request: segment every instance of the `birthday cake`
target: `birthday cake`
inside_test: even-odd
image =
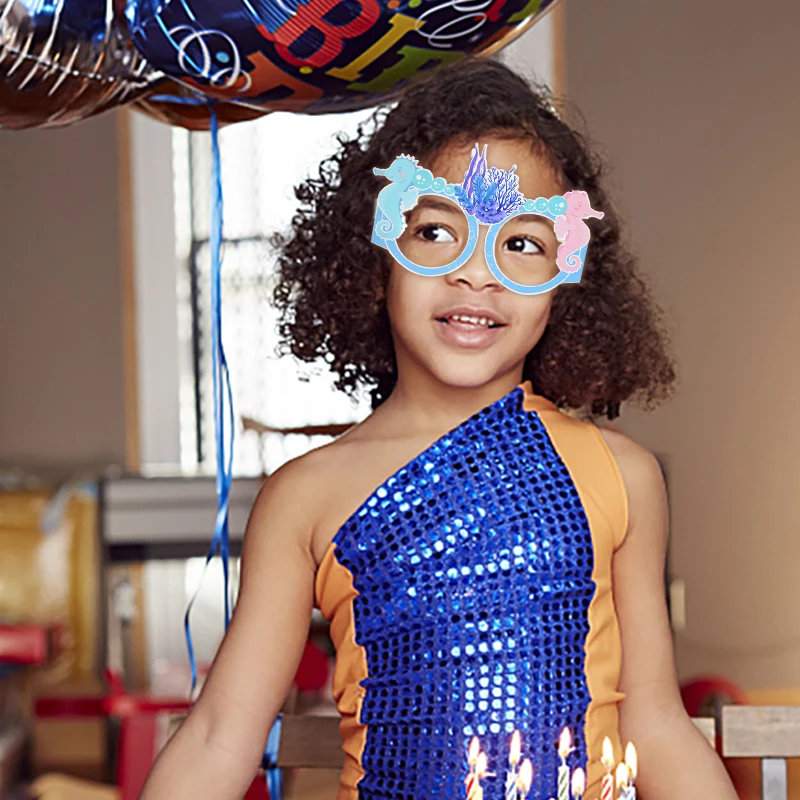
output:
[[[635,782],[638,769],[638,762],[635,748],[632,743],[627,744],[624,761],[616,765],[610,740],[606,738],[603,743],[602,763],[606,770],[601,786],[600,800],[636,800]],[[528,758],[522,759],[522,744],[520,732],[516,730],[512,735],[509,749],[508,768],[505,777],[503,800],[527,800],[535,779],[532,763]],[[558,754],[561,762],[557,774],[556,796],[552,800],[581,800],[586,790],[586,772],[581,766],[572,770],[567,762],[573,750],[570,730],[566,727],[562,732],[558,745]],[[467,800],[484,800],[484,783],[498,777],[490,768],[486,754],[482,751],[479,738],[474,736],[470,743],[468,757],[469,770],[465,782]],[[498,792],[493,792],[492,796],[500,797]]]

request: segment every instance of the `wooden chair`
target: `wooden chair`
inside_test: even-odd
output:
[[[341,769],[344,762],[344,754],[342,750],[338,716],[284,715],[282,719],[280,741],[278,750],[277,765],[282,768],[314,768]]]
[[[727,706],[722,709],[722,738],[723,756],[727,758],[754,758],[761,760],[761,776],[762,800],[788,800],[787,758],[800,758],[800,707]]]

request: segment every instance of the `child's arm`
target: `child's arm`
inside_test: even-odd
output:
[[[620,689],[627,695],[620,708],[620,725],[623,742],[631,740],[638,750],[640,771],[637,783],[643,800],[671,800],[677,796],[685,800],[736,800],[734,789],[720,760],[685,712],[680,696],[674,661],[671,632],[665,600],[664,571],[667,537],[667,505],[663,478],[657,461],[650,453],[620,434],[604,430],[604,435],[620,467],[628,495],[629,521],[626,539],[615,555],[613,567],[614,597],[620,623],[623,656]]]
[[[256,772],[264,751],[267,735],[293,680],[308,633],[313,601],[315,566],[310,550],[311,528],[308,492],[299,462],[292,462],[267,480],[251,514],[243,547],[240,593],[233,618],[199,698],[188,717],[157,760],[140,800],[197,800],[201,798],[232,800],[243,797]]]

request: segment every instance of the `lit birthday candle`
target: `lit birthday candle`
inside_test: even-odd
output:
[[[476,768],[480,753],[480,743],[478,737],[473,737],[470,743],[468,754],[468,759],[469,771],[465,780],[467,800],[474,800],[476,791],[480,788]]]
[[[616,784],[618,791],[618,800],[626,800],[626,796],[628,785],[629,774],[627,765],[623,762],[617,766],[616,775]]]
[[[475,735],[471,740],[468,752],[468,762],[471,772],[474,772],[478,757],[481,751],[479,738]]]
[[[614,786],[614,778],[613,771],[615,763],[614,760],[613,747],[609,738],[607,737],[603,740],[601,762],[606,770],[606,774],[603,779],[601,787],[601,800],[613,800]]]
[[[494,775],[488,772],[488,759],[485,752],[481,751],[478,756],[475,769],[476,773],[480,779],[487,777],[494,777]]]
[[[584,771],[582,768],[578,768],[573,772],[571,788],[573,797],[579,800],[583,797],[586,787],[586,776]]]
[[[476,760],[475,769],[469,773],[465,782],[467,791],[466,794],[468,800],[483,800],[483,789],[480,784],[480,779],[486,775],[486,758],[485,754],[480,752]]]
[[[627,767],[629,775],[629,784],[626,789],[625,800],[636,800],[636,795],[635,782],[638,772],[638,758],[636,750],[633,744],[629,742],[626,748],[625,755],[625,763]]]
[[[517,778],[517,768],[520,762],[521,750],[521,739],[519,731],[514,731],[511,739],[509,757],[510,770],[507,772],[505,800],[517,800],[518,791]]]
[[[517,786],[519,793],[519,800],[526,800],[529,791],[533,780],[533,769],[531,761],[529,759],[525,759],[520,766],[519,773],[517,780]]]
[[[488,763],[486,754],[484,752],[480,752],[477,759],[475,770],[476,779],[475,788],[475,793],[472,799],[468,797],[468,800],[483,800],[483,789],[480,784],[480,780],[491,775],[488,772]]]
[[[558,753],[561,759],[561,764],[558,770],[557,779],[557,784],[558,788],[557,793],[558,800],[569,800],[570,786],[570,772],[566,760],[572,750],[571,734],[569,728],[565,728],[562,732],[559,740]]]

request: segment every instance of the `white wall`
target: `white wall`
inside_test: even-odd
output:
[[[141,465],[178,465],[180,461],[179,387],[177,284],[179,264],[176,254],[174,197],[173,188],[173,132],[171,127],[154,121],[139,113],[127,112],[130,116],[130,125],[134,260],[136,299],[137,369]]]
[[[800,673],[800,506],[796,501],[800,479],[800,373],[797,348],[800,341],[798,235],[800,168],[800,46],[800,5],[782,0],[732,0],[722,3],[569,0],[567,8],[567,88],[614,167],[612,181],[636,251],[671,317],[682,380],[681,394],[671,405],[652,415],[624,413],[625,430],[669,460],[672,514],[672,567],[687,583],[687,629],[676,639],[680,674],[721,673],[752,689],[797,686]]]
[[[551,6],[550,10],[525,33],[501,51],[500,59],[511,68],[527,77],[534,77],[541,83],[554,90],[557,89],[555,82],[556,37],[555,8]]]
[[[125,464],[125,417],[123,379],[121,253],[117,115],[112,113],[65,129],[0,132],[0,468],[19,466],[62,478],[81,470],[94,471],[110,464]]]

